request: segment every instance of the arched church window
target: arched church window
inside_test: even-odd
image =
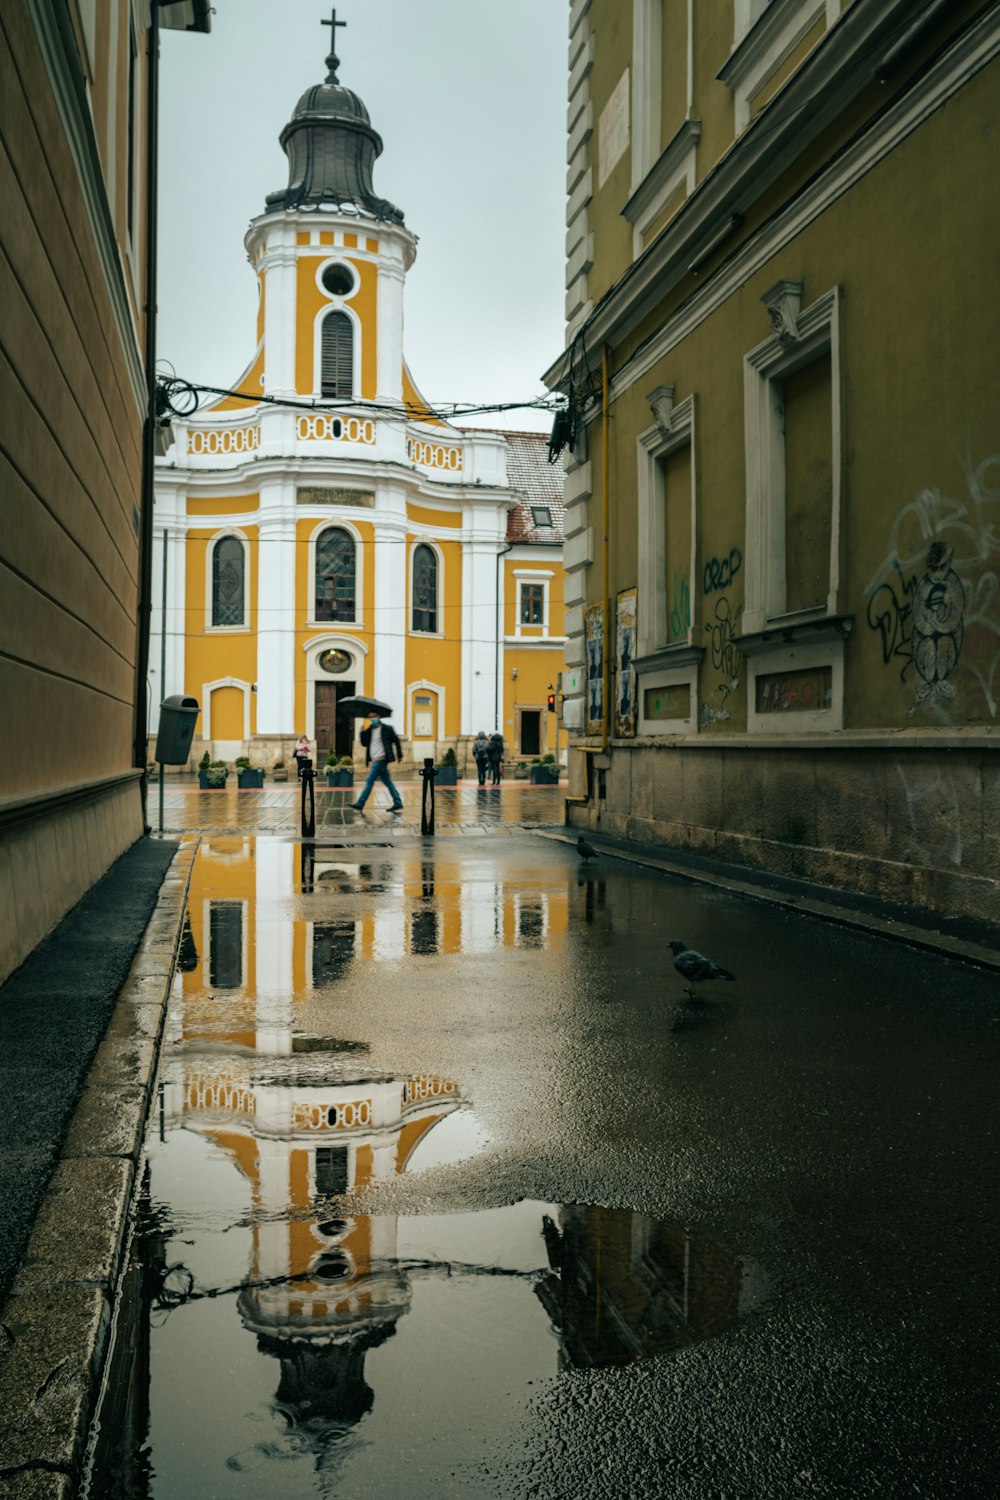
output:
[[[315,616],[316,621],[329,620],[353,621],[355,617],[356,597],[356,544],[350,533],[339,527],[331,527],[322,532],[316,542]]]
[[[354,356],[353,345],[353,326],[350,318],[343,311],[331,311],[323,320],[321,338],[321,392],[323,396],[338,399],[350,399],[354,396],[353,379]]]
[[[245,554],[243,545],[236,536],[224,536],[215,543],[212,556],[212,626],[239,626],[245,624]]]
[[[438,601],[437,556],[433,549],[424,543],[415,548],[413,564],[413,596],[412,627],[414,631],[435,633],[438,628]]]

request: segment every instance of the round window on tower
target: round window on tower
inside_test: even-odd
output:
[[[355,290],[357,283],[357,278],[351,267],[342,262],[334,262],[325,266],[321,274],[321,281],[324,288],[331,296],[345,297],[349,295]]]

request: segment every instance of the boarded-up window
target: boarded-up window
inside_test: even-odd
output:
[[[353,343],[353,327],[350,319],[343,311],[333,311],[326,316],[322,326],[321,349],[321,391],[323,396],[349,401],[354,396],[353,377],[354,358]]]
[[[658,644],[673,643],[687,638],[691,623],[690,579],[691,557],[691,448],[686,444],[661,461],[663,486],[665,555],[664,559],[665,599],[665,633]]]
[[[831,362],[829,351],[783,381],[785,476],[785,534],[786,608],[788,612],[826,605],[829,591],[832,499],[832,423]]]

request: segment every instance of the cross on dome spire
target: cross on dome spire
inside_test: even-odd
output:
[[[338,83],[337,72],[340,61],[336,53],[336,27],[346,27],[347,23],[343,21],[338,21],[336,17],[336,8],[331,11],[331,18],[320,23],[331,27],[331,50],[326,59],[328,70],[327,83]]]

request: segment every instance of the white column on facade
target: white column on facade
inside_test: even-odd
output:
[[[257,594],[258,616],[257,713],[257,734],[290,735],[294,733],[294,687],[296,663],[295,608],[296,538],[295,523],[295,477],[263,477],[260,487],[260,538]]]
[[[502,671],[503,645],[497,630],[503,626],[498,611],[498,581],[502,565],[497,556],[503,546],[501,528],[505,526],[507,508],[495,505],[480,509],[470,504],[464,517],[464,533],[467,539],[463,551],[462,602],[462,700],[460,724],[462,734],[473,735],[481,729],[488,732],[493,728],[496,709],[498,671]]]
[[[388,702],[392,708],[397,731],[402,735],[405,720],[407,595],[406,492],[402,485],[380,485],[377,490],[374,600],[374,695]]]
[[[383,238],[378,270],[377,329],[377,401],[382,402],[402,401],[403,330],[403,304],[405,276],[401,245]]]
[[[265,275],[265,380],[264,389],[266,394],[292,396],[296,394],[295,375],[296,293],[297,259],[293,224],[276,224],[268,227],[265,253],[260,267]],[[253,229],[247,241],[252,244]]]

